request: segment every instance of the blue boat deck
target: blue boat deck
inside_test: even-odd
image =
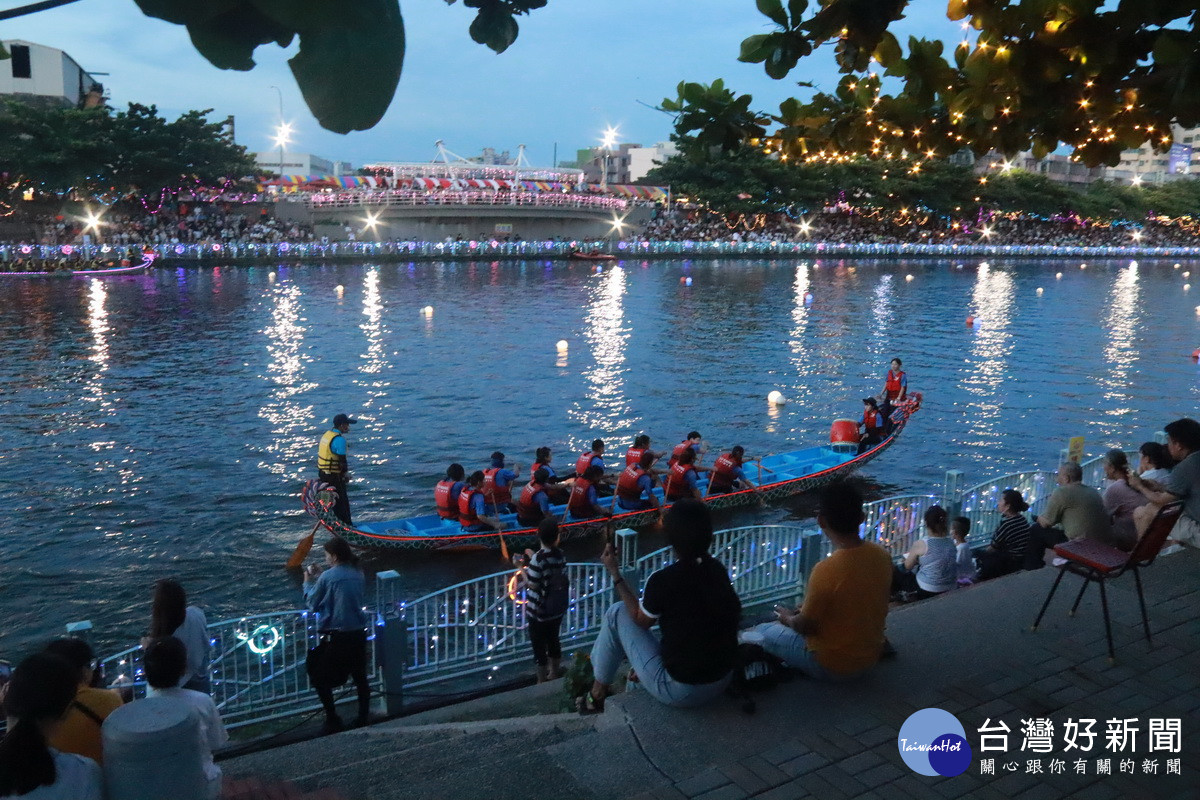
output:
[[[762,481],[758,478],[756,462],[746,461],[747,476],[757,485],[766,486],[792,481],[824,472],[842,465],[855,458],[858,449],[853,445],[830,446],[826,445],[766,456],[762,460]],[[462,535],[465,531],[457,521],[443,519],[434,513],[420,516],[356,525],[357,529],[366,534],[441,537]],[[523,528],[517,521],[515,513],[503,513],[498,516],[507,531]],[[566,504],[551,505],[551,513],[564,522],[577,521],[572,517],[565,517]],[[606,509],[611,509],[616,497],[601,497],[597,504]],[[708,473],[701,473],[699,482],[703,491],[707,489]],[[663,488],[659,486],[653,490],[660,503],[663,499]]]

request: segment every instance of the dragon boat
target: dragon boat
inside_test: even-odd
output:
[[[312,479],[305,484],[301,497],[304,509],[329,531],[358,548],[440,549],[519,548],[537,546],[537,528],[519,526],[514,512],[497,515],[506,528],[502,531],[468,532],[455,521],[442,519],[435,513],[348,526],[334,515],[335,488],[325,483]],[[921,395],[917,393],[897,406],[891,417],[893,427],[890,434],[876,445],[859,454],[857,443],[837,443],[784,452],[761,458],[763,476],[756,491],[748,489],[704,497],[704,502],[714,509],[725,509],[755,503],[756,499],[777,500],[806,492],[853,472],[876,458],[893,445],[921,404]],[[611,527],[634,528],[653,523],[661,517],[659,508],[616,513],[611,517],[578,519],[565,516],[566,504],[551,505],[551,513],[559,519],[563,540],[577,539]],[[653,490],[664,510],[672,505],[663,501],[663,490],[660,485]],[[605,497],[598,500],[600,506],[611,509],[616,497]],[[706,489],[707,475],[701,475],[700,487]]]
[[[157,258],[157,254],[152,251],[145,251],[139,264],[133,265],[127,263],[116,266],[101,266],[101,262],[93,261],[86,264],[87,268],[55,270],[29,271],[12,271],[8,272],[0,271],[0,278],[8,277],[13,278],[44,277],[58,278],[77,277],[100,277],[111,275],[131,274],[139,272],[151,266]]]

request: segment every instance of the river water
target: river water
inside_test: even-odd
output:
[[[576,452],[598,435],[622,453],[633,435],[646,430],[662,448],[698,428],[715,448],[740,443],[757,455],[812,445],[827,437],[831,419],[861,414],[861,397],[879,391],[889,358],[899,355],[926,403],[898,444],[864,471],[872,491],[885,494],[936,489],[947,469],[963,469],[968,484],[1020,468],[1051,466],[1068,436],[1085,435],[1089,451],[1141,443],[1172,418],[1195,413],[1200,372],[1188,356],[1200,343],[1200,264],[1169,262],[970,261],[626,261],[618,266],[537,262],[381,264],[181,269],[102,279],[11,280],[0,286],[0,503],[5,567],[0,578],[0,655],[17,656],[73,620],[92,619],[104,644],[133,642],[146,626],[152,582],[173,575],[214,620],[298,605],[298,580],[280,567],[310,526],[296,495],[304,479],[315,476],[316,442],[332,414],[345,411],[361,419],[349,434],[354,516],[359,522],[429,511],[432,487],[451,459],[481,469],[496,448],[527,469],[536,446],[550,444],[567,470]],[[503,568],[496,554],[393,551],[366,557],[368,569],[397,568],[412,596]],[[811,516],[811,499],[723,514],[724,526]],[[777,388],[790,404],[773,410],[764,399]],[[595,557],[596,543],[582,543],[572,556]]]

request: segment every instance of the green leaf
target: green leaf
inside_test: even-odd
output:
[[[789,0],[788,5],[788,9],[791,19],[791,24],[793,28],[798,28],[808,5],[808,0]]]
[[[889,32],[885,32],[881,38],[877,46],[874,54],[879,63],[886,68],[891,66],[902,60],[902,55],[900,47],[894,35]]]
[[[368,129],[375,125],[386,111],[394,95],[401,73],[405,48],[404,26],[397,0],[359,0],[350,8],[342,7],[341,25],[301,31],[300,51],[288,62],[311,111],[323,127],[338,133]]]
[[[194,22],[187,26],[191,40],[198,52],[218,68],[245,71],[252,69],[255,64],[253,57],[254,50],[261,44],[275,42],[283,46],[290,44],[294,33],[273,21],[252,6],[241,6],[210,18]]]
[[[783,9],[782,0],[756,0],[756,4],[759,11],[777,24],[786,28],[788,24],[787,16]]]
[[[469,31],[472,39],[480,44],[484,44],[497,53],[502,53],[516,40],[519,30],[518,25],[513,15],[497,4],[484,6],[471,24]]]
[[[772,33],[751,36],[741,42],[739,61],[749,63],[758,63],[765,60],[773,48],[771,41],[777,34]]]

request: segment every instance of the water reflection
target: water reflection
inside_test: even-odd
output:
[[[86,396],[89,401],[97,403],[101,411],[107,411],[111,406],[111,402],[105,395],[103,378],[109,367],[109,354],[108,335],[110,330],[106,305],[107,299],[107,290],[102,280],[93,278],[89,283],[88,326],[92,336],[92,346],[88,359],[96,365],[95,371],[86,383]],[[103,425],[99,421],[93,427]]]
[[[624,385],[626,350],[631,331],[624,318],[624,297],[626,289],[626,273],[622,267],[617,266],[598,277],[598,284],[591,289],[583,335],[591,350],[596,366],[585,375],[589,393],[590,406],[576,402],[568,412],[568,416],[583,423],[590,430],[606,431],[614,434],[632,429],[638,418],[632,417]],[[562,354],[559,360],[565,360],[566,354]]]
[[[270,423],[272,435],[264,449],[273,457],[260,462],[260,466],[276,474],[299,479],[310,470],[306,469],[311,453],[311,439],[308,428],[313,412],[312,405],[303,406],[297,401],[300,395],[315,387],[315,383],[303,381],[306,364],[310,359],[301,352],[306,331],[302,323],[299,286],[289,283],[281,283],[274,288],[269,296],[272,303],[272,324],[262,331],[267,337],[267,351],[269,358],[266,378],[271,387],[267,395],[268,402],[260,408],[258,415]]]
[[[892,324],[894,320],[893,301],[893,275],[889,273],[879,277],[874,290],[874,301],[872,305],[873,329],[872,345],[871,350],[882,361],[884,356],[890,345]]]
[[[1118,418],[1132,413],[1129,378],[1139,354],[1134,340],[1140,320],[1139,285],[1138,263],[1133,262],[1127,267],[1120,270],[1111,288],[1105,323],[1107,338],[1104,350],[1105,367],[1101,370],[1099,377],[1104,399],[1101,409],[1105,415]]]
[[[812,368],[807,339],[810,316],[810,306],[807,297],[810,291],[809,262],[799,262],[796,267],[793,284],[792,323],[788,344],[795,376],[790,392],[785,392],[790,401],[804,404],[811,394],[810,383]],[[774,406],[769,406],[766,430],[770,435],[779,433],[781,409]]]
[[[986,263],[979,266],[972,298],[972,309],[977,325],[974,331],[968,373],[963,382],[963,387],[973,398],[967,415],[968,437],[964,438],[964,443],[983,447],[991,442],[991,435],[995,434],[1004,405],[1001,388],[1008,374],[1008,364],[1012,349],[1011,328],[1015,286],[1011,273],[993,270]]]

